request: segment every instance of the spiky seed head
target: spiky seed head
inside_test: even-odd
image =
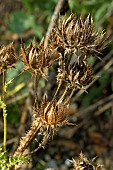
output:
[[[73,158],[72,162],[73,166],[73,170],[102,170],[102,165],[97,164],[93,161],[88,159],[85,155],[83,155],[82,151],[79,156],[79,159],[78,160],[74,160]]]
[[[5,46],[1,46],[0,49],[0,72],[4,71],[2,70],[7,70],[9,68],[13,68],[15,66],[16,58],[14,47],[13,41],[12,43],[8,44],[10,45]]]
[[[61,48],[65,51],[65,55],[66,53],[70,53],[70,55],[75,54],[77,54],[78,57],[87,57],[92,55],[93,56],[98,56],[101,52],[104,47],[104,45],[105,37],[103,32],[96,31],[94,25],[92,17],[89,14],[85,21],[80,16],[77,20],[76,17],[74,14],[71,14],[66,20],[66,15],[62,21],[58,23],[60,24],[55,26],[54,32],[52,35],[52,41],[54,42],[55,46],[57,46]],[[54,37],[55,37],[57,41],[54,41]]]
[[[35,109],[37,110],[34,110],[35,119],[39,118],[37,119],[39,120],[40,118],[40,121],[42,124],[43,129],[50,130],[52,132],[52,136],[56,130],[57,132],[57,128],[65,125],[69,123],[68,122],[66,118],[67,117],[68,109],[69,106],[68,105],[64,106],[63,104],[58,104],[54,101],[53,100],[49,102],[45,101],[43,101],[43,102],[40,109],[39,110]]]
[[[25,70],[30,70],[34,73],[37,72],[41,74],[42,76],[46,77],[46,68],[47,68],[53,64],[55,60],[57,60],[59,57],[59,53],[56,53],[56,51],[53,47],[53,46],[49,44],[49,46],[45,51],[44,46],[44,39],[42,39],[42,40],[38,46],[36,45],[35,41],[32,41],[25,50],[24,44],[22,42],[21,45],[21,54],[19,55],[23,56],[23,62],[26,67]]]
[[[60,66],[58,70],[57,80],[58,82],[62,80],[67,83],[68,87],[72,89],[72,88],[76,88],[77,87],[81,89],[85,89],[85,85],[86,87],[93,79],[93,74],[91,66],[88,66],[87,62],[88,61],[84,60],[83,61],[78,63],[78,62],[75,61],[71,63],[70,61],[72,61],[70,58],[69,62],[67,59],[64,59],[60,60]]]

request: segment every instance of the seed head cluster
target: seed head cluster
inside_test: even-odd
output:
[[[105,37],[103,33],[95,30],[93,21],[90,15],[83,21],[81,17],[77,18],[73,13],[67,19],[66,16],[56,24],[52,31],[46,49],[44,46],[44,39],[37,45],[35,41],[32,41],[26,48],[21,41],[21,46],[19,58],[23,63],[25,67],[24,71],[30,70],[33,75],[39,75],[47,79],[46,70],[52,66],[56,61],[58,66],[58,70],[56,78],[57,80],[57,88],[53,98],[49,101],[45,99],[42,102],[42,103],[33,109],[33,121],[31,125],[30,130],[26,133],[24,137],[21,138],[20,143],[14,155],[15,156],[22,155],[25,150],[37,134],[42,136],[42,141],[39,145],[38,149],[44,146],[49,139],[57,132],[58,128],[68,124],[67,117],[68,109],[71,98],[76,88],[83,89],[93,80],[93,74],[92,67],[88,65],[88,60],[87,62],[88,57],[92,56],[96,56],[96,58],[100,54],[104,47]],[[14,67],[17,59],[15,52],[13,42],[7,46],[0,46],[0,71],[1,73],[9,68]],[[92,168],[89,161],[82,155],[80,156],[80,160],[77,164],[74,160],[73,163],[75,170],[77,166],[81,168],[81,170],[86,169],[90,170]],[[59,94],[59,89],[63,83],[64,91]],[[70,91],[70,96],[66,96],[69,89]],[[34,85],[38,87],[38,83]]]
[[[62,80],[67,83],[67,86],[72,89],[72,88],[76,88],[76,87],[81,89],[85,89],[85,85],[86,87],[93,79],[93,74],[92,67],[88,65],[86,60],[81,61],[83,62],[78,63],[76,60],[71,63],[73,57],[74,57],[76,56],[72,56],[71,61],[66,59],[66,58],[60,60],[59,62],[61,66],[58,70],[58,74],[57,79],[58,83],[61,79]]]
[[[92,18],[90,15],[84,21],[80,16],[77,20],[75,15],[71,14],[68,18],[64,17],[59,23],[58,26],[56,23],[56,25],[51,36],[51,40],[59,53],[62,55],[59,59],[59,65],[57,79],[58,82],[63,81],[67,82],[68,87],[71,88],[75,88],[77,87],[83,89],[93,80],[93,74],[91,66],[88,65],[87,58],[91,56],[95,56],[99,58],[98,56],[101,52],[104,47],[105,36],[104,36],[103,32],[100,32],[95,30]]]

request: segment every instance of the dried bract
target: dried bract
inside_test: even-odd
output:
[[[13,42],[8,45],[6,46],[1,46],[0,49],[0,73],[1,73],[9,68],[13,68],[15,66],[16,58],[14,47]]]

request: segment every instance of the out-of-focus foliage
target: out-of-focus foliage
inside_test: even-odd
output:
[[[26,161],[25,157],[21,156],[19,157],[14,157],[16,158],[12,157],[9,157],[8,161],[5,157],[5,154],[3,150],[2,149],[1,147],[0,149],[0,169],[3,170],[10,170],[12,166],[13,166],[17,163],[21,163],[20,162],[22,163]]]
[[[8,20],[6,20],[6,24],[10,30],[10,31],[14,32],[18,34],[22,34],[24,32],[28,29],[32,29],[33,33],[40,39],[43,37],[47,29],[47,27],[48,25],[57,0],[53,0],[48,3],[47,1],[43,0],[42,1],[38,0],[22,0],[22,2],[24,9],[23,9],[19,11],[13,11],[10,16]]]

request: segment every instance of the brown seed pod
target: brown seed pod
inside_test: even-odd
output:
[[[49,130],[50,132],[51,130],[51,135],[53,136],[55,131],[57,131],[57,128],[65,125],[69,123],[68,122],[66,118],[67,117],[68,109],[69,106],[67,104],[66,106],[62,104],[58,104],[53,100],[49,102],[48,103],[45,99],[41,105],[40,109],[34,109],[34,113],[35,119],[40,118],[40,122],[42,123],[42,127],[47,130],[47,134]]]
[[[85,89],[85,85],[86,87],[93,79],[93,75],[92,68],[89,66],[88,65],[86,60],[82,60],[84,61],[78,63],[77,61],[72,61],[72,57],[70,60],[67,60],[67,58],[63,58],[65,59],[61,59],[59,62],[60,67],[59,67],[58,71],[57,80],[58,82],[62,80],[67,83],[68,88],[71,88],[72,89],[77,87],[81,89]]]
[[[13,42],[8,45],[6,46],[1,46],[0,49],[0,72],[4,71],[2,70],[7,70],[9,68],[13,68],[15,66],[16,58],[14,47]]]
[[[22,41],[21,46],[21,54],[23,57],[23,62],[26,67],[26,70],[29,70],[27,69],[34,71],[35,71],[36,67],[36,60],[38,57],[38,49],[36,45],[32,42],[31,42],[29,46],[28,44],[28,46],[25,50],[24,45]]]
[[[54,62],[54,61],[58,60],[59,56],[59,55],[53,47],[53,46],[49,44],[49,49],[48,47],[45,51],[44,46],[44,38],[38,46],[37,46],[35,42],[34,41],[30,43],[30,44],[25,50],[24,45],[25,44],[21,43],[21,56],[23,56],[23,62],[26,67],[25,70],[31,70],[33,74],[34,73],[37,72],[46,78],[46,68],[50,67]]]

